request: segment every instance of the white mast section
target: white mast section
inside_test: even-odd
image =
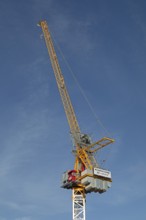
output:
[[[73,220],[85,220],[85,196],[83,192],[80,191],[83,191],[79,188],[80,189],[74,189],[72,190],[73,204],[73,212],[72,210],[73,216]]]

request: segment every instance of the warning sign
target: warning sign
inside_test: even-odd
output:
[[[101,176],[101,177],[110,178],[111,180],[111,172],[107,170],[105,170],[98,168],[94,168],[94,175]]]

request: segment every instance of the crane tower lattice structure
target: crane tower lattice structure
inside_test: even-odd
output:
[[[107,170],[101,169],[98,164],[95,157],[95,152],[108,145],[114,142],[114,140],[108,137],[104,137],[96,142],[92,142],[88,134],[81,133],[81,132],[70,98],[60,66],[57,57],[54,47],[50,32],[46,21],[42,21],[38,24],[41,26],[46,44],[54,73],[59,91],[68,122],[70,129],[71,134],[74,142],[75,148],[73,151],[75,158],[74,168],[63,173],[62,180],[62,188],[68,189],[72,189],[72,196],[73,204],[72,208],[73,216],[73,220],[85,220],[85,207],[86,195],[87,193],[96,192],[101,193],[106,192],[107,189],[111,187],[111,183],[112,181],[111,176],[111,172]]]

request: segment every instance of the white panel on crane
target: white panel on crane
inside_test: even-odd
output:
[[[95,175],[107,178],[111,179],[111,172],[110,171],[98,168],[94,168],[94,175]]]

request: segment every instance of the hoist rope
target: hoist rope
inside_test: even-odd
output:
[[[52,36],[56,46],[58,49],[63,59],[71,74],[81,93],[89,107],[90,110],[94,116],[96,120],[108,135],[111,136],[110,132],[107,130],[97,115],[92,105],[86,95],[84,91],[80,85],[79,82],[76,77],[69,64],[63,53],[61,49],[54,38],[54,37],[51,32],[51,36]]]
[[[81,93],[89,108],[96,120],[96,123],[100,125],[101,127],[106,133],[109,137],[112,136],[105,126],[103,124],[97,115],[92,105],[86,95],[84,91],[80,85],[80,84],[77,79],[75,75],[63,53],[59,45],[58,45],[56,40],[55,39],[53,34],[51,33],[53,32],[50,32],[54,42],[64,61],[67,67],[73,78]],[[110,152],[109,152],[106,158],[103,162],[104,162],[108,159]],[[111,152],[111,147],[110,150]]]

